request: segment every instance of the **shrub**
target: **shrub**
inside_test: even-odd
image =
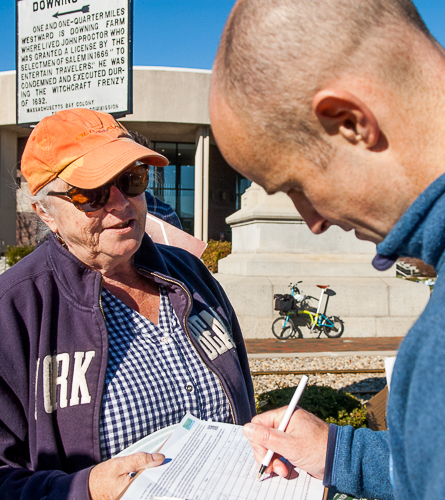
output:
[[[312,413],[327,422],[339,425],[350,425],[356,428],[362,427],[366,427],[366,409],[357,398],[348,393],[338,391],[329,387],[311,385],[307,387],[300,400],[299,406]],[[291,399],[296,387],[288,387],[286,388],[273,390],[259,395],[257,399],[257,409],[258,413],[281,407],[287,405]]]
[[[5,254],[6,258],[7,265],[11,267],[24,257],[29,254],[36,248],[32,245],[24,245],[22,246],[7,246]]]
[[[209,240],[208,245],[202,256],[202,259],[204,263],[210,271],[210,272],[215,273],[218,271],[218,261],[228,256],[231,252],[231,243],[226,241],[221,241]]]

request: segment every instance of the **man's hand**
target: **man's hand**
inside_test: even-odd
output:
[[[244,434],[249,440],[254,452],[256,460],[260,465],[269,448],[275,452],[269,467],[265,469],[267,473],[274,472],[283,477],[287,476],[288,470],[285,464],[278,458],[283,457],[295,466],[300,468],[317,478],[323,478],[324,473],[329,425],[313,415],[298,407],[292,416],[285,433],[277,430],[287,407],[279,408],[256,416],[252,419],[252,423],[246,424],[243,430]]]
[[[161,465],[164,460],[164,455],[158,453],[150,454],[142,452],[120,458],[114,458],[99,464],[92,468],[89,478],[89,488],[91,500],[114,500],[131,481],[130,472],[137,472],[143,469],[154,467]]]

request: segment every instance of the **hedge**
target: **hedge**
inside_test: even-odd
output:
[[[326,422],[341,425],[350,425],[356,428],[366,427],[366,409],[357,398],[348,393],[339,391],[324,386],[311,385],[307,387],[300,400],[299,405],[306,410],[314,414]],[[281,407],[287,405],[291,399],[296,387],[288,387],[286,388],[273,390],[262,394],[257,397],[257,412],[259,413]]]
[[[24,245],[22,246],[7,246],[5,254],[6,258],[7,266],[11,267],[24,257],[32,252],[36,247],[32,245]]]
[[[202,259],[204,263],[210,271],[210,272],[215,273],[218,271],[218,261],[228,256],[231,252],[231,243],[226,241],[221,241],[209,240],[208,245],[202,256]]]

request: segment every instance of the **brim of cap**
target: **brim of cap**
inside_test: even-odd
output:
[[[94,189],[106,183],[136,161],[140,160],[154,166],[161,167],[167,166],[169,162],[166,157],[135,142],[131,139],[125,138],[121,138],[94,149],[70,164],[62,171],[57,176],[72,186],[88,189]]]

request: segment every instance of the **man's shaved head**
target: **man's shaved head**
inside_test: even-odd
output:
[[[330,146],[322,139],[312,112],[312,97],[327,84],[349,73],[355,77],[383,82],[398,92],[411,88],[418,78],[418,66],[411,56],[407,38],[428,40],[435,43],[411,0],[239,0],[232,11],[223,33],[214,68],[214,85],[230,106],[243,120],[252,125],[251,132],[288,145],[295,144],[302,153],[322,164],[330,154]]]

